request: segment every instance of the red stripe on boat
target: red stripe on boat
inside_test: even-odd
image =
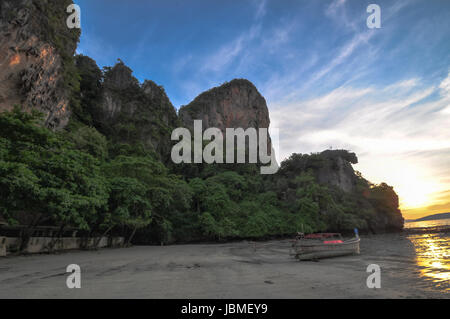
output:
[[[332,240],[330,241],[324,241],[324,244],[334,244],[343,243],[343,241],[341,240]]]

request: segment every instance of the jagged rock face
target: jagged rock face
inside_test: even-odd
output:
[[[162,123],[171,128],[174,128],[178,123],[178,119],[176,111],[162,87],[158,85],[154,82],[150,80],[145,80],[142,85],[142,89],[144,93],[154,107],[162,111],[160,114],[160,119]]]
[[[404,226],[404,219],[400,211],[398,211],[398,213],[394,216],[381,213],[376,214],[370,224],[371,230],[372,232],[376,233],[390,231],[395,231],[402,230]]]
[[[79,35],[78,31],[70,31],[65,24],[65,8],[73,1],[47,0],[1,0],[0,5],[0,111],[11,110],[16,104],[28,109],[37,109],[45,114],[45,124],[50,127],[58,128],[62,127],[67,123],[69,115],[68,106],[69,102],[68,91],[64,84],[63,63],[62,55],[73,56]],[[61,37],[65,36],[70,41],[60,41],[66,45],[57,47],[47,34],[57,34]]]
[[[323,156],[328,159],[330,164],[320,168],[316,172],[316,176],[319,183],[326,185],[335,186],[346,192],[354,192],[356,188],[357,179],[353,168],[351,164],[356,164],[357,160],[356,155],[353,153],[346,154],[338,150],[334,151],[323,151],[322,154]],[[347,157],[351,156],[352,158]]]
[[[139,81],[132,76],[132,71],[122,63],[119,63],[108,72],[104,82],[102,95],[103,99],[101,106],[102,118],[97,119],[102,122],[107,121],[115,121],[121,113],[125,113],[128,115],[133,115],[138,106],[137,100],[124,98],[124,94],[128,92],[139,91]]]
[[[133,77],[131,70],[121,62],[106,72],[102,92],[102,100],[99,111],[94,119],[103,133],[117,142],[138,143],[143,143],[145,147],[153,149],[164,161],[170,155],[171,141],[170,136],[173,129],[177,126],[178,120],[176,112],[165,92],[163,88],[152,81],[146,80],[141,86],[137,79]]]
[[[246,80],[237,79],[203,93],[196,98],[188,105],[182,107],[179,111],[179,115],[181,120],[186,127],[192,129],[194,120],[203,120],[203,128],[216,127],[220,129],[225,133],[226,128],[241,128],[246,129],[250,127],[257,128],[269,128],[270,124],[269,114],[266,102],[264,98],[252,83]]]

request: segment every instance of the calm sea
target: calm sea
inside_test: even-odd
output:
[[[449,226],[450,228],[450,219],[443,219],[439,220],[424,221],[414,222],[405,222],[405,228],[426,228],[444,226]]]
[[[420,270],[422,276],[434,282],[436,286],[440,289],[450,292],[450,232],[447,231],[450,227],[450,219],[442,219],[444,220],[439,220],[416,222],[409,222],[405,223],[405,228],[438,228],[443,231],[434,231],[430,233],[414,234],[408,235],[408,239],[413,243],[416,251],[416,262]]]

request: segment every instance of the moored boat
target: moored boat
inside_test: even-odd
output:
[[[305,235],[300,234],[295,240],[292,245],[291,255],[294,255],[297,260],[314,260],[333,257],[351,255],[360,253],[360,237],[355,229],[355,237],[347,240],[343,239],[341,234],[337,233],[325,233]]]

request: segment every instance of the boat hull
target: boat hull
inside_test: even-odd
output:
[[[322,244],[324,243],[314,244],[306,243],[302,241],[295,243],[293,247],[293,254],[297,260],[311,260],[343,256],[351,255],[355,255],[360,253],[360,238],[358,237],[341,243],[329,244]]]

